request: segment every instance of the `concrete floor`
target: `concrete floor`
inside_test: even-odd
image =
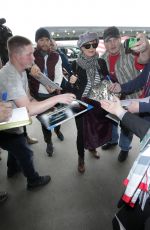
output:
[[[36,168],[41,175],[50,174],[53,180],[46,186],[35,191],[26,191],[26,180],[22,174],[18,175],[13,178],[9,179],[6,178],[6,163],[7,153],[2,150],[2,160],[0,163],[0,190],[4,190],[8,191],[9,195],[8,201],[0,206],[0,229],[3,230],[84,230],[112,230],[111,222],[115,212],[117,210],[116,205],[119,198],[123,191],[122,180],[127,174],[137,154],[139,147],[139,140],[135,136],[133,142],[133,147],[126,162],[120,163],[116,160],[120,149],[117,147],[110,151],[103,151],[99,148],[102,157],[98,160],[92,157],[90,153],[87,150],[85,159],[86,165],[86,171],[84,175],[80,175],[77,170],[77,153],[75,141],[76,139],[76,131],[75,124],[73,119],[62,125],[61,129],[65,137],[64,141],[61,143],[53,133],[53,141],[55,148],[55,155],[50,159],[45,152],[46,147],[43,138],[39,122],[34,117],[33,124],[27,127],[30,136],[38,138],[39,142],[31,147],[34,151],[34,160]]]

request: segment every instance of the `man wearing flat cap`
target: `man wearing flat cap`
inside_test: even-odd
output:
[[[118,28],[114,26],[105,29],[103,35],[104,43],[106,50],[106,51],[102,56],[106,62],[110,75],[112,82],[118,82],[122,84],[131,80],[137,76],[143,68],[144,67],[143,63],[145,64],[148,60],[149,54],[148,56],[149,45],[147,40],[144,34],[139,34],[136,36],[140,39],[139,40],[133,49],[134,53],[130,53],[126,54],[123,46],[121,42],[121,38],[120,33]],[[122,162],[125,161],[128,156],[128,153],[131,148],[131,144],[133,136],[133,134],[127,130],[125,130],[122,126],[120,133],[120,139],[119,136],[118,131],[118,127],[115,122],[114,124],[113,122],[112,137],[111,141],[102,146],[102,149],[105,150],[113,148],[114,148],[118,143],[121,149],[121,150],[118,157],[118,161]],[[126,96],[126,98],[138,98],[140,94],[140,92],[136,93]]]
[[[36,31],[35,36],[35,40],[37,44],[37,46],[34,52],[35,62],[35,63],[40,69],[42,73],[43,73],[49,78],[60,86],[61,84],[63,75],[62,70],[62,62],[60,57],[58,53],[50,49],[50,41],[51,37],[49,31],[44,28],[40,28]],[[41,84],[36,79],[31,76],[29,76],[29,80],[30,92],[33,97],[37,100],[41,101],[50,97],[58,94],[58,90],[48,89],[46,88]],[[42,129],[44,137],[44,139],[47,145],[46,151],[49,157],[53,155],[53,153],[52,134],[50,130],[47,130],[42,124]],[[62,141],[64,140],[64,137],[60,130],[60,126],[56,126],[54,130],[58,138]]]

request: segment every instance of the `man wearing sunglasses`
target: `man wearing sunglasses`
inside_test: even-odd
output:
[[[117,27],[113,26],[114,27],[110,27],[105,30],[103,35],[104,43],[106,50],[106,51],[102,56],[106,62],[110,73],[110,77],[113,83],[114,82],[118,82],[122,84],[131,80],[137,76],[141,72],[139,71],[143,69],[144,65],[138,63],[145,63],[148,61],[149,57],[148,42],[145,36],[142,34],[136,35],[139,39],[139,41],[137,42],[132,50],[135,53],[130,53],[126,54],[123,46],[121,42],[121,38],[120,33]],[[118,139],[119,141],[119,145],[121,149],[121,150],[118,157],[118,161],[121,162],[125,161],[128,156],[128,153],[131,148],[131,144],[133,136],[133,134],[127,130],[121,127],[120,138],[119,137],[117,124],[113,121],[112,137],[111,141],[101,147],[104,151],[110,149],[114,147],[118,144]],[[130,95],[125,98],[138,98],[140,94],[141,93],[134,93]]]
[[[75,118],[77,129],[77,139],[78,161],[78,171],[82,174],[85,170],[84,155],[84,149],[88,149],[97,160],[101,157],[96,149],[97,148],[107,142],[111,137],[111,124],[110,120],[105,117],[105,111],[100,108],[99,102],[90,99],[92,89],[96,86],[100,86],[102,78],[108,75],[107,67],[105,61],[98,56],[96,49],[98,46],[99,38],[97,33],[89,32],[85,33],[80,35],[79,39],[77,44],[81,51],[77,60],[72,63],[72,67],[74,75],[71,76],[70,81],[72,88],[72,92],[76,95],[77,99],[82,100],[89,104],[93,105],[94,108],[90,111],[83,115],[81,115]]]

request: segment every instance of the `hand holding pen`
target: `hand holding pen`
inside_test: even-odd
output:
[[[112,83],[111,79],[109,75],[107,75],[106,78],[111,84],[112,84]]]
[[[69,79],[69,81],[70,84],[75,84],[76,80],[77,80],[77,76],[75,75],[74,75],[73,71],[71,71],[71,75]],[[63,70],[64,72],[65,70],[65,73],[69,76],[70,75],[64,67]],[[67,79],[65,78],[67,82],[68,80],[68,79]]]
[[[73,71],[71,71],[71,75],[69,79],[69,84],[70,83],[72,87],[74,87],[76,82],[78,81],[78,75],[73,73]],[[65,68],[65,70],[68,76],[70,75],[67,71]],[[67,77],[63,77],[67,80],[65,81],[68,81],[68,79],[65,78]]]
[[[116,93],[120,93],[121,91],[121,87],[119,83],[112,83],[108,86],[108,90],[111,92]]]
[[[75,74],[72,72],[73,73],[70,78],[70,82],[73,88],[75,86],[78,90],[79,88],[79,84],[80,82],[77,74]]]
[[[7,101],[7,95],[8,97],[7,91],[4,91],[2,94],[2,101],[5,102]]]
[[[120,84],[116,82],[114,83],[112,82],[110,77],[111,76],[107,75],[106,78],[110,83],[109,87],[108,85],[108,90],[113,93],[120,93],[121,92],[121,88]]]
[[[12,104],[10,102],[6,102],[7,100],[7,92],[3,92],[2,95],[2,101],[0,103],[0,122],[3,122],[9,120],[10,116],[11,118],[12,112]]]
[[[71,75],[70,79],[70,83],[73,84],[75,84],[78,79],[77,75]]]
[[[12,104],[10,102],[4,103],[5,102],[0,102],[0,122],[8,121],[12,114]]]

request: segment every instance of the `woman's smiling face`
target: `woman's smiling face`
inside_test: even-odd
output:
[[[95,55],[96,53],[96,49],[98,46],[97,40],[92,40],[94,41],[91,41],[82,45],[81,50],[84,54],[85,56],[90,58],[91,57]]]

